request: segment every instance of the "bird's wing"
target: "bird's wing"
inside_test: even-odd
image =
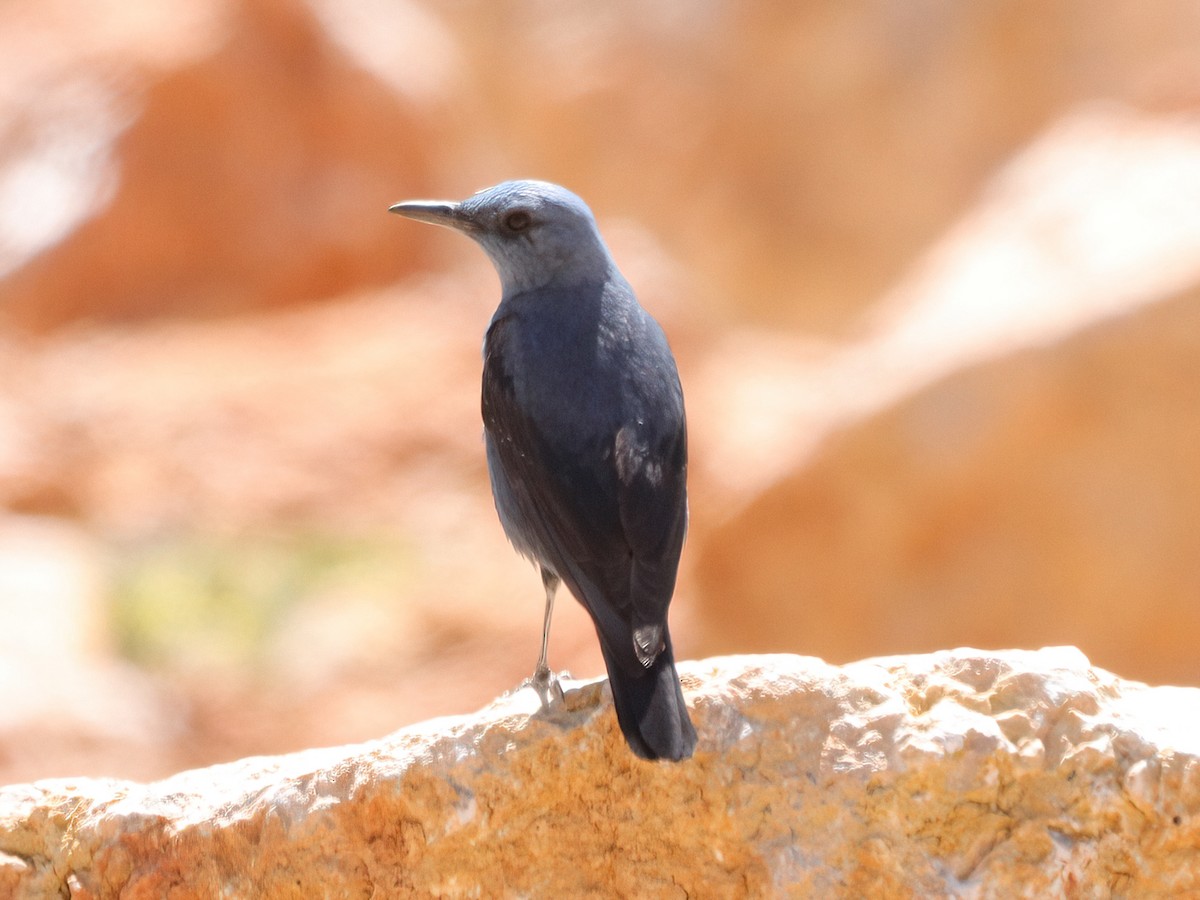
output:
[[[687,498],[686,491],[687,457],[686,423],[678,381],[673,379],[664,395],[657,415],[622,427],[616,435],[614,456],[618,481],[618,501],[621,525],[632,554],[630,589],[633,627],[663,625],[674,588],[677,570],[687,527]],[[652,646],[644,648],[651,657],[658,650],[659,638],[651,637]]]

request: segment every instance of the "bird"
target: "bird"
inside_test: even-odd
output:
[[[572,191],[545,181],[518,180],[499,183],[460,201],[405,201],[388,207],[394,214],[460,231],[480,245],[493,263],[501,283],[501,297],[484,338],[481,402],[487,467],[495,506],[508,541],[540,570],[545,596],[541,650],[531,682],[547,707],[562,693],[547,661],[550,626],[556,592],[563,582],[593,620],[607,672],[619,726],[632,753],[646,760],[682,761],[693,756],[697,739],[680,686],[667,619],[688,522],[686,415],[677,365],[662,328],[641,305],[610,254],[589,207]]]

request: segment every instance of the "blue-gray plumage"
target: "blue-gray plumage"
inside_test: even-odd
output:
[[[497,511],[510,542],[540,567],[546,594],[542,649],[533,681],[545,701],[556,684],[546,661],[553,598],[561,579],[593,618],[605,660],[620,726],[632,750],[642,758],[680,760],[692,755],[696,740],[679,685],[666,619],[687,524],[686,476],[687,454],[684,403],[675,363],[661,328],[641,306],[610,256],[588,207],[573,192],[541,181],[511,181],[487,189],[462,202],[406,202],[390,207],[394,213],[460,230],[482,245],[499,273],[503,295],[485,336],[482,406],[488,467]]]

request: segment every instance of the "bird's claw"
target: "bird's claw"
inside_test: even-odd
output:
[[[549,709],[556,702],[563,702],[564,694],[557,675],[547,666],[539,666],[530,678],[525,681],[522,686],[527,686],[533,688],[540,698],[543,708]]]

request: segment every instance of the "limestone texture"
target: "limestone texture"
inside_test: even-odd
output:
[[[474,715],[433,720],[367,744],[243,760],[144,784],[107,780],[49,780],[0,789],[0,896],[18,898],[356,897],[1137,897],[1194,896],[1200,880],[1200,690],[1133,683],[1096,668],[1072,647],[1033,651],[955,650],[920,656],[877,658],[836,668],[814,658],[785,655],[714,658],[680,665],[701,740],[695,760],[679,765],[640,762],[623,747],[604,681],[569,682],[562,707],[545,714],[530,690],[514,691]]]

